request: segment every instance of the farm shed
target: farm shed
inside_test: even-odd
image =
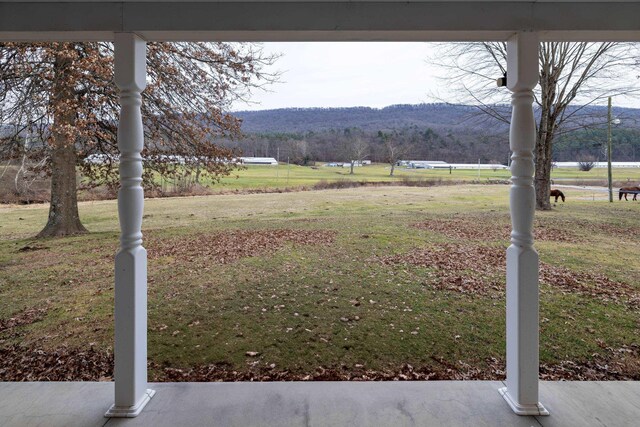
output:
[[[278,163],[276,159],[271,157],[240,157],[239,159],[241,164],[248,165],[278,165]]]
[[[611,162],[612,168],[640,168],[640,162]],[[553,165],[554,167],[563,168],[578,168],[580,163],[581,162],[554,162]],[[593,162],[593,168],[608,168],[608,163],[606,162]]]

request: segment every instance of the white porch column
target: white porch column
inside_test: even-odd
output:
[[[141,228],[143,211],[142,162],[141,153],[144,144],[143,127],[141,113],[141,93],[146,85],[146,42],[134,34],[118,32],[115,36],[115,81],[120,91],[121,110],[117,136],[120,153],[120,173],[121,187],[118,194],[118,207],[121,232],[121,244],[115,260],[115,404],[105,413],[107,417],[136,417],[155,392],[147,388],[147,262],[146,251],[142,246]]]
[[[511,244],[507,251],[507,291],[506,295],[507,369],[506,387],[499,390],[501,394],[515,412],[520,415],[548,415],[548,411],[538,402],[539,344],[538,308],[539,304],[538,275],[538,255],[533,245],[533,225],[535,209],[535,192],[533,184],[534,172],[533,151],[535,147],[535,125],[533,109],[533,90],[539,81],[538,60],[539,39],[536,33],[524,32],[516,35],[507,42],[507,86],[512,92],[512,117],[510,129],[510,146],[512,153],[512,184],[510,194],[510,207],[512,223]]]

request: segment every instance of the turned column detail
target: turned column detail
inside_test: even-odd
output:
[[[118,195],[118,209],[121,232],[120,247],[115,259],[115,365],[114,369],[115,385],[115,403],[105,415],[109,417],[136,417],[153,395],[155,391],[147,389],[147,255],[142,243],[141,229],[144,199],[142,184],[143,167],[141,154],[144,144],[144,136],[141,112],[141,93],[146,85],[146,42],[134,34],[118,32],[115,36],[114,51],[115,82],[120,92],[120,104],[121,108],[117,134],[120,157],[119,169],[121,185]]]
[[[511,244],[507,250],[507,290],[506,294],[507,354],[506,387],[499,391],[515,412],[521,415],[548,415],[547,411],[538,401],[539,337],[538,311],[539,305],[538,272],[539,265],[538,254],[534,248],[533,229],[535,206],[534,172],[535,124],[533,107],[534,97],[533,90],[538,82],[538,37],[536,33],[518,33],[507,42],[507,86],[512,92],[512,116],[510,128],[510,137],[512,185],[510,191],[510,208],[512,224]]]

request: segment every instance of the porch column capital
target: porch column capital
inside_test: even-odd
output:
[[[507,85],[508,89],[514,92],[527,89],[532,90],[537,84],[539,80],[539,58],[538,54],[539,46],[539,38],[537,33],[533,32],[520,32],[511,37],[507,42]]]

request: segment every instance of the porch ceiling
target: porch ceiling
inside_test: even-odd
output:
[[[640,40],[640,1],[582,1],[480,0],[402,1],[398,0],[376,1],[311,1],[301,0],[279,1],[213,1],[149,0],[141,1],[63,0],[46,0],[38,2],[0,0],[0,40],[113,40],[113,32],[134,32],[149,41],[226,40],[251,41],[379,40],[432,41],[504,40],[518,31],[538,31],[542,40]]]

